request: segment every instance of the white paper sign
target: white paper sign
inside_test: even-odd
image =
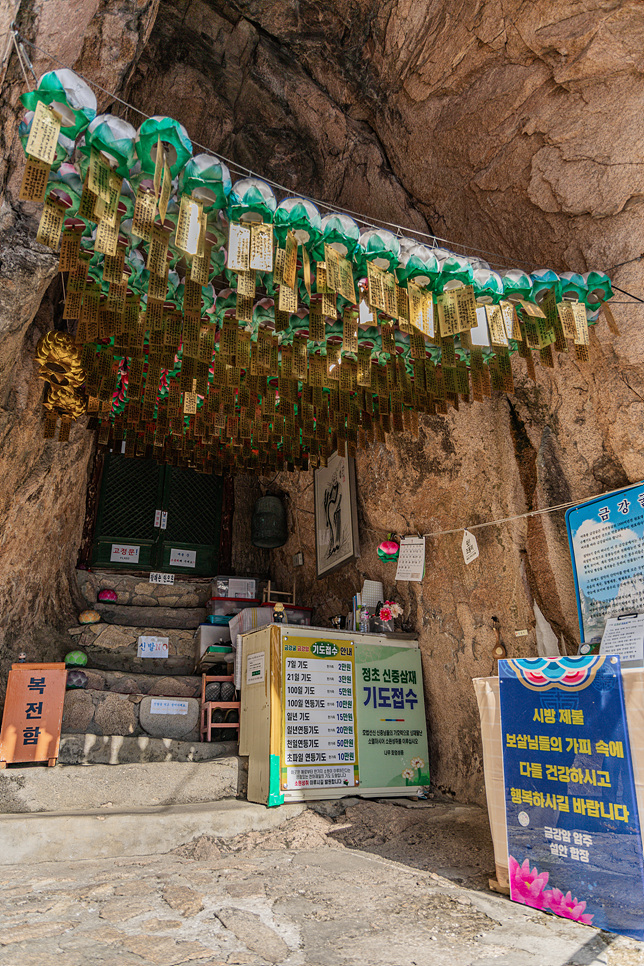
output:
[[[156,572],[151,572],[149,576],[149,582],[155,584],[174,585],[175,575],[173,574],[164,573]]]
[[[142,635],[138,637],[137,656],[143,658],[168,658],[169,638],[164,637],[148,636]]]
[[[190,567],[192,568],[196,567],[196,551],[173,548],[171,547],[169,565],[174,566]]]
[[[401,540],[395,581],[422,581],[425,571],[425,537],[405,537]]]
[[[161,514],[161,518],[160,527],[163,531],[167,529],[167,521],[168,515],[167,511],[163,511]]]
[[[246,679],[248,685],[265,682],[265,656],[264,652],[259,652],[248,655],[247,660],[247,670]]]
[[[188,700],[182,700],[158,699],[152,699],[150,706],[150,714],[188,715]]]
[[[609,654],[619,656],[623,663],[633,661],[640,662],[644,661],[644,615],[637,614],[613,618],[607,620],[600,648],[600,654]]]
[[[158,508],[156,511],[155,509],[154,527],[156,528],[160,527],[161,523],[161,515],[162,511]]]
[[[110,562],[121,562],[138,563],[139,561],[140,546],[122,545],[111,545],[111,551]]]
[[[479,557],[479,551],[476,539],[472,533],[465,529],[462,544],[462,550],[465,563],[469,564]]]

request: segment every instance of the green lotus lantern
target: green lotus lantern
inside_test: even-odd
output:
[[[61,118],[61,132],[69,138],[74,139],[85,129],[96,114],[97,102],[93,90],[76,74],[67,67],[42,74],[36,90],[23,94],[20,99],[28,111],[34,111],[38,102],[42,102],[52,107]]]
[[[402,238],[400,244],[400,253],[399,264],[396,272],[399,283],[403,284],[410,280],[422,286],[429,286],[438,276],[440,271],[438,261],[432,249],[414,239],[408,238]]]
[[[588,308],[593,309],[598,307],[604,302],[609,300],[613,295],[612,285],[609,277],[604,273],[595,271],[591,271],[582,276],[587,286],[587,294],[585,298],[586,304]]]
[[[587,296],[588,290],[587,284],[585,278],[580,274],[573,272],[560,273],[561,289],[561,297],[565,300],[584,302]]]
[[[299,244],[311,249],[318,242],[322,233],[321,218],[317,207],[306,199],[300,198],[287,198],[277,206],[273,220],[276,235],[279,243],[284,246],[289,229],[293,231]]]
[[[360,234],[357,248],[359,269],[366,270],[366,263],[371,262],[379,268],[391,272],[395,270],[398,264],[400,252],[400,243],[398,238],[390,232],[384,229],[368,229]]]
[[[549,269],[540,269],[532,273],[531,272],[532,292],[533,297],[537,303],[542,302],[550,289],[554,288],[557,301],[559,301],[561,288],[559,276],[553,271]]]
[[[228,197],[231,191],[232,185],[230,174],[228,167],[216,157],[203,153],[195,156],[188,161],[182,173],[180,185],[181,193],[202,202],[206,209],[222,209],[226,207]]]
[[[435,283],[436,291],[440,293],[462,287],[473,283],[473,270],[471,264],[467,258],[456,254],[444,249],[436,249],[434,253],[439,263],[440,273]]]
[[[473,286],[477,305],[496,304],[504,297],[503,281],[500,275],[490,269],[478,268],[473,271]]]
[[[63,134],[62,130],[58,137],[54,162],[52,163],[51,170],[56,172],[62,163],[69,162],[75,146],[74,140]],[[25,117],[20,121],[18,133],[23,149],[26,156],[26,148],[30,133],[34,115],[33,110],[26,113]]]
[[[172,118],[161,116],[155,116],[145,120],[139,129],[135,146],[137,155],[140,161],[142,172],[149,174],[154,173],[156,161],[158,139],[162,142],[172,178],[176,177],[190,158],[192,154],[192,145],[184,126]]]
[[[277,205],[277,201],[270,185],[259,178],[251,177],[236,182],[231,191],[228,200],[228,212],[230,220],[234,222],[253,223],[272,223]]]
[[[85,135],[85,146],[79,149],[84,154],[89,155],[92,149],[99,151],[114,171],[122,177],[127,177],[135,156],[135,145],[137,133],[134,127],[121,118],[110,114],[103,114],[95,117],[91,122]]]
[[[518,269],[513,269],[502,272],[503,290],[503,296],[505,300],[512,302],[517,302],[521,300],[533,300],[532,289],[532,281],[529,275],[523,271]]]
[[[360,232],[357,223],[347,215],[340,213],[333,213],[324,217],[321,222],[322,235],[313,253],[316,260],[324,261],[324,244],[328,245],[338,252],[343,258],[350,258],[354,253],[358,243]]]

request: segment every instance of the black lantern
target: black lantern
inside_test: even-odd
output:
[[[254,546],[266,549],[274,549],[283,546],[286,542],[288,537],[285,508],[281,500],[275,496],[268,495],[258,499],[254,507],[251,526],[251,541]]]

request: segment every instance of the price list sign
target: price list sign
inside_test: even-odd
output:
[[[282,725],[281,784],[283,789],[326,788],[354,786],[358,784],[358,767],[354,701],[354,646],[352,642],[292,637],[286,634],[282,642],[282,698],[283,718]]]

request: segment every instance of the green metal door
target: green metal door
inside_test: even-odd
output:
[[[127,458],[120,454],[108,454],[106,458],[100,494],[92,557],[92,565],[109,568],[148,571],[153,570],[197,576],[216,575],[219,555],[223,481],[219,476],[199,474],[192,470],[160,465],[151,460]]]

